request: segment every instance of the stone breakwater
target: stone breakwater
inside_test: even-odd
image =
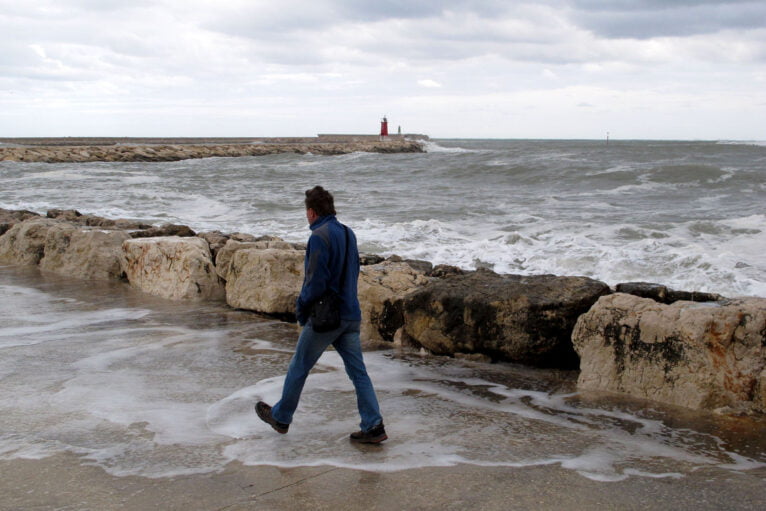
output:
[[[692,408],[737,413],[766,414],[766,298],[750,297],[731,299],[714,294],[677,291],[658,284],[624,282],[614,288],[588,277],[544,275],[501,275],[485,269],[473,271],[392,256],[363,255],[358,292],[363,315],[362,338],[365,348],[407,346],[437,354],[477,360],[514,362],[541,367],[579,369],[579,389],[615,392]],[[140,291],[173,300],[220,300],[234,307],[293,321],[295,301],[302,283],[305,246],[270,236],[214,232],[197,233],[187,226],[172,225],[154,226],[137,220],[113,220],[68,210],[50,210],[43,216],[31,211],[0,210],[0,264],[37,265],[42,270],[76,278],[121,280]]]
[[[95,162],[174,161],[199,158],[257,156],[285,153],[328,155],[338,155],[356,152],[397,153],[412,152],[423,152],[422,146],[418,141],[395,139],[393,140],[348,142],[282,143],[197,144],[193,145],[173,144],[132,145],[34,146],[12,147],[0,147],[0,161],[35,162],[57,163],[66,162]]]

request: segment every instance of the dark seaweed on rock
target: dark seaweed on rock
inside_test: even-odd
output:
[[[571,334],[578,317],[589,309],[601,296],[609,293],[609,287],[604,283],[585,277],[501,275],[488,270],[477,271],[435,280],[406,297],[404,329],[411,339],[437,354],[482,353],[495,360],[516,362],[543,367],[576,368],[579,360],[571,343]]]

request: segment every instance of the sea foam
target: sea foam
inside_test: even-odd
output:
[[[503,367],[391,352],[371,352],[364,355],[380,402],[390,440],[381,448],[358,447],[348,441],[348,433],[360,427],[354,392],[337,352],[326,351],[310,376],[288,436],[279,435],[257,419],[253,407],[257,400],[278,401],[296,333],[292,327],[208,306],[173,304],[148,299],[145,307],[126,306],[123,299],[135,303],[138,298],[125,290],[104,303],[88,301],[84,292],[79,296],[10,283],[1,283],[0,297],[16,309],[2,312],[2,319],[15,318],[13,325],[0,327],[0,339],[15,338],[15,343],[0,345],[0,371],[5,387],[0,399],[0,459],[41,458],[60,452],[73,452],[117,476],[163,477],[219,471],[229,462],[286,467],[324,465],[382,472],[463,464],[517,467],[556,465],[597,481],[618,481],[630,477],[677,478],[703,467],[742,471],[766,466],[764,452],[729,447],[716,436],[685,426],[668,426],[662,412],[589,402],[573,391],[573,382],[539,371],[509,365]],[[263,335],[277,328],[284,332],[268,341]],[[34,303],[34,314],[23,312]]]

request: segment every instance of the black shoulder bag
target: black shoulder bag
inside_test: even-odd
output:
[[[313,303],[310,316],[311,325],[314,332],[321,333],[331,331],[336,329],[340,326],[341,320],[340,315],[341,297],[336,293],[328,288],[326,292],[318,299]],[[345,277],[348,249],[348,231],[346,226],[344,226],[345,238],[346,243],[340,283],[340,290],[343,292]]]

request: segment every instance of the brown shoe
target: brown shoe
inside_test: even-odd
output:
[[[280,423],[273,418],[271,414],[271,406],[262,401],[258,401],[255,406],[255,411],[259,418],[271,426],[276,431],[281,434],[286,434],[289,428],[289,424]]]
[[[388,438],[382,421],[380,424],[367,431],[360,431],[349,434],[351,441],[370,444],[378,444],[384,441]]]

